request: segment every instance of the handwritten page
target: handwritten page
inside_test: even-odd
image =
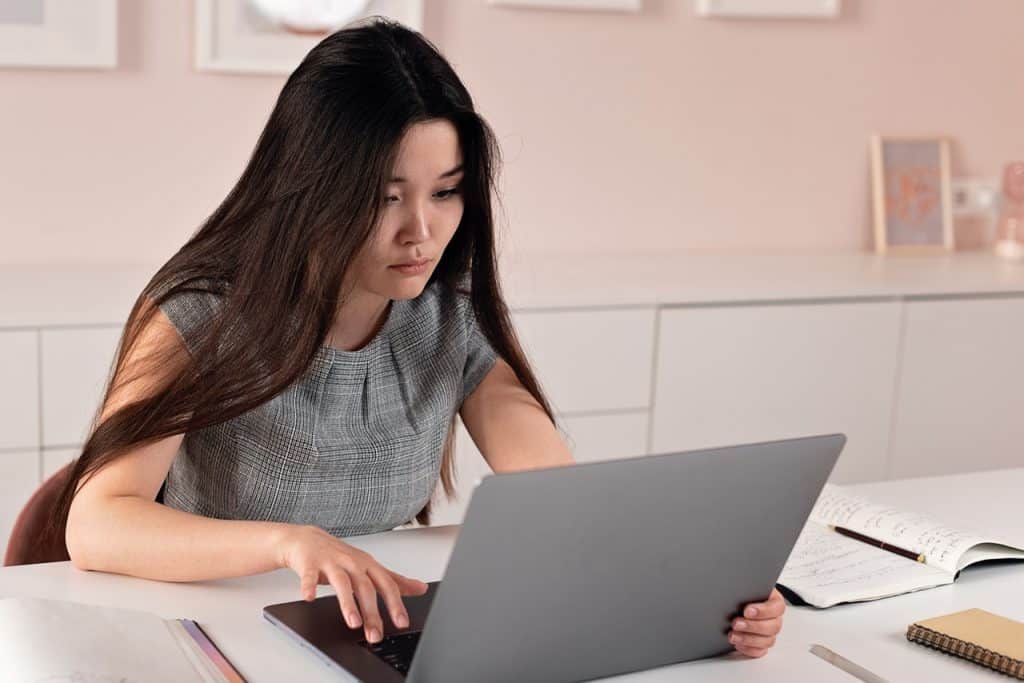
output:
[[[928,566],[892,553],[886,552],[836,533],[812,520],[805,525],[777,582],[794,591],[810,604],[820,607],[828,607],[838,603],[881,598],[954,582],[953,575],[940,568]]]
[[[28,598],[0,599],[0,681],[99,683],[183,683],[203,681],[162,618],[146,612],[95,606],[63,601]]]
[[[961,556],[973,546],[991,541],[974,531],[954,528],[923,514],[905,511],[889,506],[875,503],[844,492],[838,487],[827,484],[812,511],[810,519],[824,525],[833,524],[846,527],[872,537],[924,555],[928,565],[939,567],[951,574],[956,574]]]
[[[974,562],[1000,558],[1024,558],[1024,550],[968,529],[955,528],[926,515],[902,510],[847,493],[835,485],[827,484],[818,499],[777,582],[793,591],[810,604],[825,608],[838,603],[874,599],[952,583],[960,569]],[[842,535],[828,528],[830,524],[847,528],[925,556],[925,564]]]

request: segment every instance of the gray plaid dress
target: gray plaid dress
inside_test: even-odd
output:
[[[172,463],[163,490],[163,502],[171,507],[213,518],[274,521],[317,526],[338,537],[387,531],[412,520],[428,501],[438,481],[444,440],[452,417],[495,362],[497,356],[477,326],[468,298],[434,281],[415,300],[394,300],[383,327],[367,345],[353,352],[322,346],[305,374],[289,388],[261,406],[231,420],[185,435],[182,447]],[[195,330],[214,313],[218,298],[213,294],[183,293],[160,306],[190,349]]]

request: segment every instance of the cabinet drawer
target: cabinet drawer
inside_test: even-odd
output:
[[[837,483],[885,478],[887,470],[887,451],[899,341],[901,304],[894,302],[868,302],[864,303],[800,304],[669,309],[662,312],[657,368],[658,372],[654,403],[652,453],[728,445],[835,432],[845,433],[849,439],[831,478]]]
[[[513,315],[514,324],[539,380],[555,411],[560,414],[602,410],[614,411],[646,408],[650,400],[650,384],[655,312],[653,308],[587,311],[554,311],[518,312]]]
[[[895,413],[892,442],[892,477],[909,477],[936,475],[984,469],[1024,466],[1024,421],[1021,410],[1024,376],[1024,298],[996,298],[990,299],[907,302],[904,350],[899,379],[898,402]]]
[[[20,511],[39,485],[39,463],[38,452],[34,450],[0,452],[0,555],[6,550],[11,530]]]
[[[38,333],[33,331],[0,331],[0,409],[0,449],[16,449],[37,448],[39,444],[39,398]]]
[[[46,330],[42,332],[42,430],[44,446],[69,446],[83,443],[96,414],[114,357],[121,330],[118,326],[82,329]]]

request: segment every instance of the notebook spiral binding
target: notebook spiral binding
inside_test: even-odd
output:
[[[1024,681],[1024,661],[1008,657],[963,640],[951,637],[947,635],[913,623],[908,628],[906,636],[909,641],[916,642],[951,655],[958,656]]]

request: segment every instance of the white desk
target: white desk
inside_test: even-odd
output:
[[[891,681],[995,681],[997,674],[904,640],[905,627],[912,621],[977,606],[1024,622],[1024,563],[978,566],[965,570],[956,584],[868,603],[839,606],[825,610],[788,607],[778,643],[766,657],[754,661],[734,655],[618,677],[616,681],[675,681],[684,676],[693,681],[833,681],[849,683],[855,679],[807,652],[809,644],[819,642]],[[298,579],[289,569],[237,579],[188,584],[172,584],[106,574],[76,571],[68,562],[0,569],[0,597],[31,596],[148,610],[167,618],[190,617],[199,622],[249,681],[338,680],[335,675],[262,619],[263,605],[298,599]],[[851,488],[873,498],[940,516],[954,524],[967,524],[1024,543],[1024,519],[1018,497],[1024,486],[1024,468],[857,485]],[[396,531],[347,539],[396,571],[428,581],[440,579],[459,527],[450,526]],[[332,594],[330,586],[321,586],[319,594]]]

